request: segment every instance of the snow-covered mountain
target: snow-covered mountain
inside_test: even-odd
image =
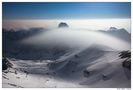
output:
[[[106,31],[101,31],[75,30],[68,28],[59,28],[61,29],[50,30],[46,32],[35,35],[19,40],[19,42],[11,42],[13,47],[6,49],[9,44],[6,44],[9,42],[4,43],[5,47],[3,52],[5,57],[9,57],[10,63],[12,63],[13,67],[3,71],[3,87],[37,87],[84,87],[95,88],[99,87],[106,88],[104,87],[113,88],[131,88],[131,83],[130,70],[122,65],[125,60],[124,58],[120,58],[120,52],[126,50],[130,51],[131,47],[130,42],[129,42],[125,41],[125,37],[130,41],[130,34],[122,30],[113,30],[117,28],[109,28],[112,30]],[[117,36],[116,32],[120,32],[124,37]],[[2,40],[5,40],[6,36],[5,38]]]
[[[131,82],[131,74],[130,70],[127,69],[122,66],[122,61],[123,63],[124,59],[120,59],[119,54],[119,52],[113,51],[103,51],[92,49],[88,49],[86,50],[81,52],[76,55],[70,56],[72,57],[67,57],[67,55],[62,57],[62,60],[56,61],[46,60],[40,61],[26,60],[28,61],[23,60],[11,59],[10,60],[13,65],[13,70],[12,68],[4,71],[3,74],[3,87],[16,87],[20,88],[25,87],[36,87],[34,88],[43,87],[80,87],[99,88],[97,87],[104,88],[130,88]],[[67,58],[65,59],[63,59],[63,58]],[[33,81],[37,80],[36,81],[36,82]]]
[[[131,34],[127,32],[124,28],[118,29],[114,27],[110,27],[107,31],[103,30],[98,30],[101,32],[106,33],[110,35],[118,38],[126,41],[130,43],[131,43]]]

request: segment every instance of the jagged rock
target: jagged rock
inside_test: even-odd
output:
[[[104,80],[108,80],[110,78],[106,75],[102,74],[102,79]]]
[[[3,58],[2,61],[2,70],[7,70],[7,69],[12,67],[13,65],[9,62],[8,58]]]
[[[120,52],[120,53],[119,57],[124,58],[131,58],[131,52],[129,51],[124,51]]]
[[[85,70],[83,71],[84,77],[89,77],[90,73],[88,70]]]
[[[122,66],[128,68],[130,71],[131,69],[131,59],[126,59],[128,60],[123,61]]]
[[[129,51],[122,51],[122,53],[121,51],[119,57],[122,59],[126,59],[122,62],[122,66],[129,69],[130,71],[131,69],[131,52]]]

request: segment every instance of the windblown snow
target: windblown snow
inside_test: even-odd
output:
[[[53,87],[51,88],[58,87],[79,87],[100,88],[130,88],[131,86],[131,82],[130,71],[126,68],[122,67],[122,63],[125,59],[120,59],[119,54],[121,51],[126,50],[130,50],[130,43],[123,40],[101,32],[97,31],[82,30],[68,29],[69,28],[64,29],[59,29],[47,31],[36,36],[32,36],[21,41],[19,42],[26,45],[32,45],[38,47],[59,47],[57,48],[62,47],[68,48],[64,55],[60,54],[59,54],[58,58],[53,60],[26,60],[11,58],[9,58],[11,63],[13,64],[13,68],[11,68],[3,72],[3,87],[16,87],[20,88],[33,87],[39,88],[40,87]]]

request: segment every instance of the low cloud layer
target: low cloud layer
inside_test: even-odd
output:
[[[55,45],[62,46],[68,46],[72,48],[77,48],[75,47],[82,48],[87,47],[95,45],[97,45],[109,47],[115,50],[125,50],[130,49],[130,44],[127,43],[121,40],[111,36],[95,31],[81,30],[67,29],[68,28],[64,29],[57,29],[48,31],[36,36],[31,37],[26,39],[22,41],[22,43],[34,45],[49,46],[57,46]]]

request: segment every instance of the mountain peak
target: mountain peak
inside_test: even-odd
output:
[[[110,27],[109,30],[117,30],[117,28],[115,27]]]
[[[67,23],[63,22],[60,22],[58,26],[58,28],[68,28],[69,27]]]
[[[126,33],[128,33],[126,29],[125,28],[121,28],[119,29],[115,27],[110,27],[108,31],[112,31],[110,32],[114,31]]]

